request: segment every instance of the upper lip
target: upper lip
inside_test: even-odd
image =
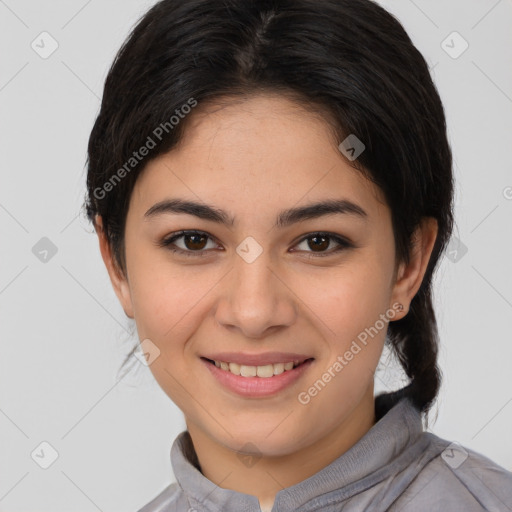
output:
[[[297,361],[301,363],[308,359],[312,358],[311,356],[297,353],[279,352],[269,352],[258,354],[252,354],[236,352],[224,352],[220,353],[214,353],[201,356],[214,361],[230,362],[248,366],[262,366],[271,364],[292,362]]]

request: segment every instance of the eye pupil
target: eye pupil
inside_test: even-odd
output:
[[[329,245],[329,237],[322,235],[316,235],[308,238],[310,239],[308,240],[315,240],[314,245],[311,245],[308,241],[308,246],[312,249],[316,248],[321,250],[323,249],[327,249]],[[319,240],[323,240],[323,242],[319,244],[317,244],[318,239]]]
[[[198,244],[197,239],[203,239],[203,241],[207,239],[207,236],[202,234],[185,234],[184,237],[185,241],[192,239],[197,240],[192,242],[192,247],[188,246],[191,244],[185,243],[188,249],[195,249],[200,250],[204,248],[205,244],[203,243],[204,244],[199,243],[199,248],[198,246],[194,246],[194,244]]]

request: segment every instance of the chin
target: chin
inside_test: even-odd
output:
[[[259,456],[276,457],[288,455],[294,452],[301,447],[302,443],[297,441],[305,438],[300,432],[290,432],[288,428],[280,430],[279,426],[276,430],[258,428],[258,424],[244,429],[240,427],[236,430],[236,434],[232,437],[228,435],[223,436],[223,443],[232,450],[238,452],[248,453],[254,456]]]

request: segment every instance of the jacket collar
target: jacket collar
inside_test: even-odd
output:
[[[275,499],[274,509],[284,512],[292,512],[298,509],[309,510],[307,504],[311,501],[311,510],[317,509],[319,503],[315,499],[323,495],[323,499],[330,500],[326,494],[335,492],[336,499],[347,498],[373,486],[411,463],[425,448],[426,438],[422,436],[423,428],[420,413],[408,398],[402,398],[391,406],[364,436],[346,452],[320,471],[305,480],[278,492]],[[260,509],[257,497],[219,487],[209,480],[199,471],[193,445],[188,431],[184,431],[175,439],[171,451],[171,461],[175,478],[193,508],[199,512],[253,512]]]

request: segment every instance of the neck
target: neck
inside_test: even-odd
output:
[[[256,464],[242,468],[237,453],[225,446],[216,442],[195,424],[186,422],[203,475],[221,488],[233,490],[241,493],[254,495],[259,499],[262,512],[270,512],[277,493],[284,488],[292,486],[312,476],[335,460],[349,449],[368,432],[375,422],[373,387],[371,387],[362,400],[345,420],[327,435],[299,451],[282,456],[267,456],[263,454]]]

